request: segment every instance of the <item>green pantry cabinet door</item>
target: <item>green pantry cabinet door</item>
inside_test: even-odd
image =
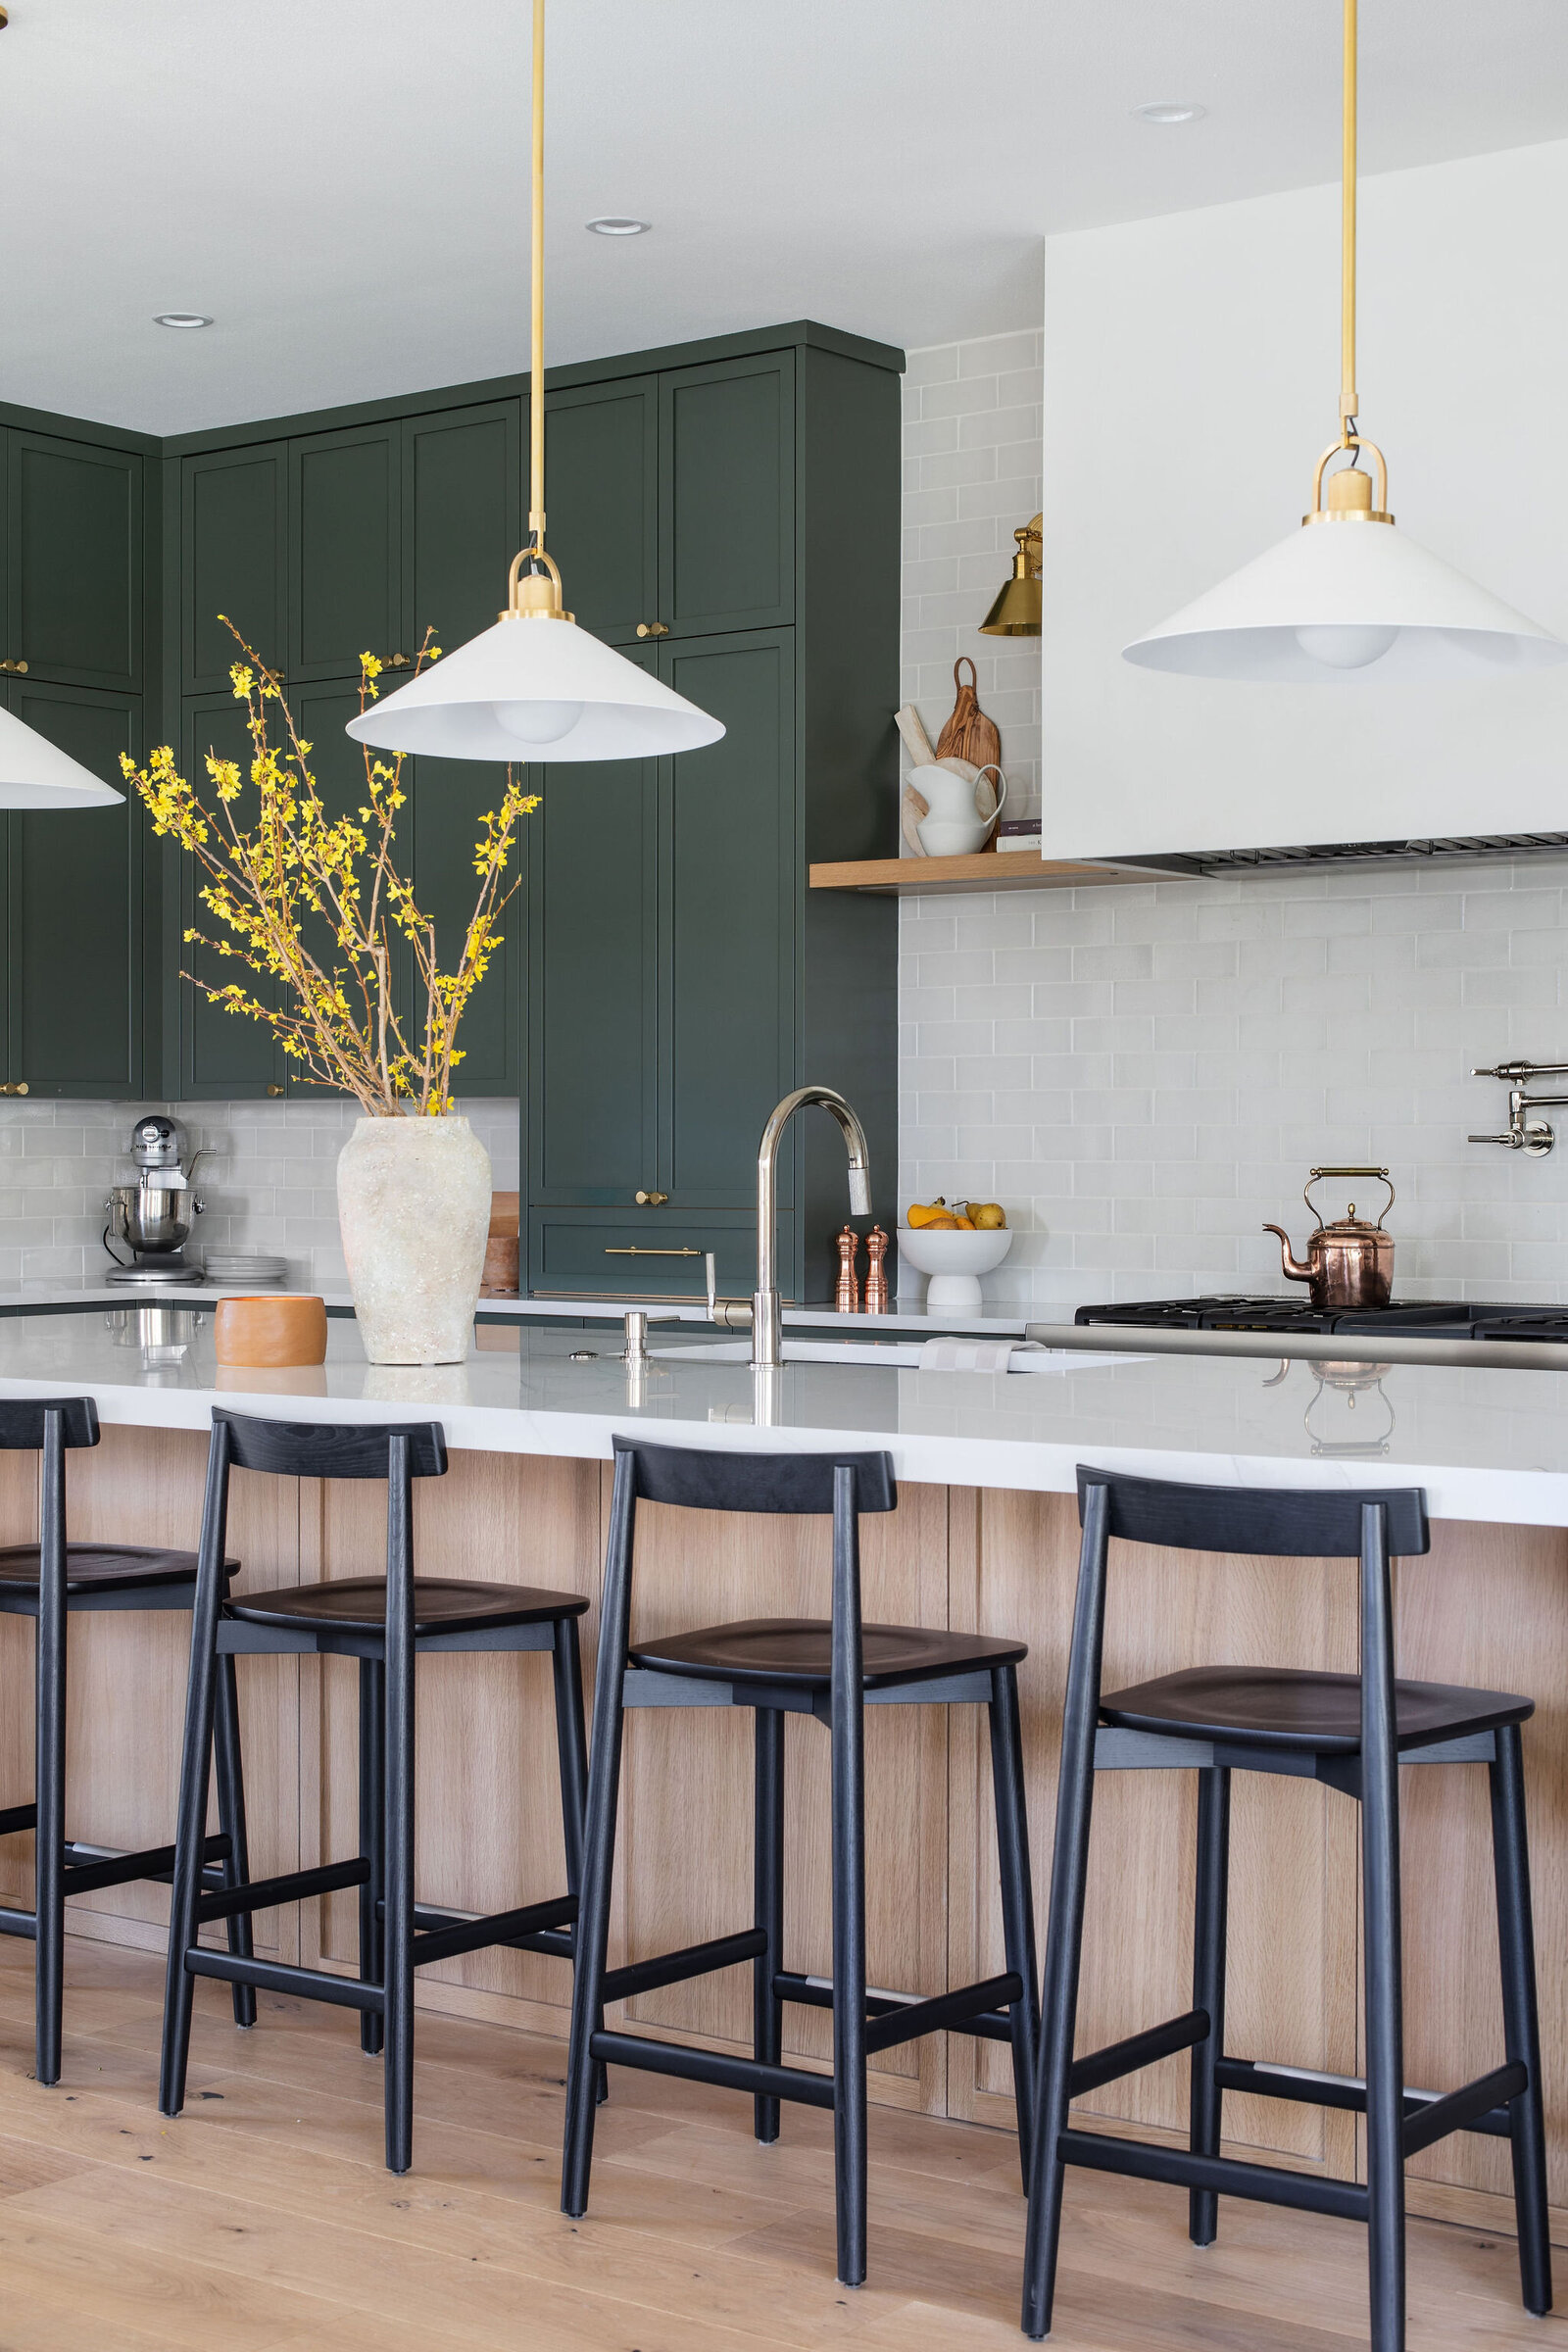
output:
[[[178,981],[180,1099],[203,1100],[246,1099],[282,1094],[283,1056],[269,1026],[213,1004],[181,975]],[[179,768],[212,807],[212,789],[205,764],[209,751],[247,766],[252,754],[244,708],[228,689],[184,701]],[[239,962],[183,938],[184,931],[196,927],[211,941],[229,936],[198,897],[202,878],[192,858],[177,850],[179,926],[172,951],[178,970],[220,985],[237,980],[266,1004],[276,1004],[273,985]]]
[[[610,644],[635,644],[640,625],[646,636],[656,635],[659,613],[659,377],[643,376],[555,391],[547,397],[547,546],[561,569],[566,606],[579,625]]]
[[[397,419],[378,424],[344,428],[296,439],[289,444],[290,489],[289,539],[290,611],[287,672],[291,684],[358,677],[361,655],[368,650],[390,661],[414,650],[400,642],[405,626],[401,572],[402,427]]]
[[[403,575],[410,605],[400,645],[415,654],[430,626],[436,644],[450,651],[493,624],[505,601],[509,566],[522,539],[521,450],[523,404],[514,399],[405,420],[403,450]],[[416,905],[434,925],[441,968],[455,970],[480,885],[472,861],[482,814],[500,806],[507,770],[497,764],[424,758],[407,766],[409,800],[395,845],[404,871],[412,873]],[[521,1084],[520,978],[525,904],[520,893],[501,917],[502,943],[459,1028],[458,1094],[515,1097]],[[526,850],[515,847],[509,875],[526,875]]]
[[[280,443],[184,457],[181,463],[181,563],[180,585],[181,681],[185,695],[227,691],[230,664],[244,657],[220,615],[225,613],[269,668],[282,669],[287,656],[288,445]]]
[[[141,1087],[142,855],[145,825],[140,803],[129,793],[122,806],[79,811],[13,812],[5,817],[6,1021],[8,1078],[37,1096],[126,1098]],[[9,710],[95,774],[124,791],[119,755],[141,755],[139,699],[37,681],[12,679],[4,690]]]
[[[669,371],[661,376],[660,538],[660,617],[674,637],[783,626],[795,620],[794,353],[784,352]]]
[[[139,455],[15,428],[7,436],[7,627],[3,658],[58,684],[129,692],[140,686],[142,654],[142,462]]]

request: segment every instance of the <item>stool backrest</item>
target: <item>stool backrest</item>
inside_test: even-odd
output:
[[[230,1466],[282,1476],[329,1479],[388,1480],[394,1439],[404,1440],[409,1477],[443,1476],[449,1467],[444,1433],[439,1424],[338,1424],[285,1421],[238,1414],[224,1408],[213,1407],[212,1426],[227,1430],[227,1456]]]
[[[612,1441],[618,1478],[623,1458],[628,1464],[636,1497],[689,1508],[753,1513],[831,1516],[835,1507],[835,1471],[842,1466],[854,1472],[856,1509],[860,1512],[889,1512],[898,1506],[891,1456],[885,1452],[783,1453],[656,1446],[616,1435]]]
[[[57,1423],[64,1448],[91,1447],[99,1443],[99,1424],[94,1400],[89,1396],[6,1398],[0,1401],[0,1450],[41,1450],[45,1442],[45,1415],[52,1416]]]
[[[1225,1487],[1143,1479],[1077,1466],[1080,1520],[1086,1517],[1086,1496],[1092,1488],[1104,1493],[1105,1535],[1152,1545],[1199,1551],[1302,1557],[1355,1557],[1362,1551],[1362,1507],[1375,1503],[1384,1509],[1388,1552],[1394,1557],[1423,1555],[1431,1548],[1425,1497],[1421,1489],[1361,1489],[1334,1492]]]

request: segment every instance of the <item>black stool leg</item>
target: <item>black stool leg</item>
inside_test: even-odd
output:
[[[370,1874],[359,1891],[359,1954],[361,1982],[384,1984],[384,1945],[381,1921],[385,1896],[385,1670],[379,1658],[361,1658],[359,1673],[359,1850],[368,1863]],[[361,2012],[361,2050],[373,2057],[382,2051],[384,2039],[384,2017],[368,2010]]]
[[[855,2287],[864,2282],[866,2271],[867,2146],[864,1885],[863,1678],[858,1551],[854,1470],[836,1464],[834,1487],[834,1578],[831,1673],[831,1773],[834,2132],[839,2280]]]
[[[1230,1771],[1218,1765],[1201,1770],[1199,1776],[1193,2006],[1207,2013],[1210,2028],[1204,2041],[1194,2045],[1191,2058],[1190,2147],[1195,2154],[1217,2156],[1220,2152],[1223,2094],[1214,2075],[1224,2047],[1230,1803]],[[1214,2191],[1191,2190],[1189,2231],[1192,2242],[1202,2247],[1213,2243],[1217,2234],[1218,2199]]]
[[[386,1664],[385,1838],[386,1842],[385,1953],[385,2138],[387,2170],[401,2176],[412,2167],[414,2023],[415,1661],[413,1608],[412,1509],[407,1438],[393,1437],[389,1446]]]
[[[564,1854],[567,1891],[581,1899],[584,1826],[586,1803],[587,1757],[577,1619],[569,1616],[555,1623],[552,1661]],[[608,2098],[608,2070],[601,2064],[596,2066],[596,2101],[602,2105]],[[574,1948],[580,1932],[574,1921]]]
[[[1040,2061],[1024,2261],[1022,2328],[1031,2339],[1045,2338],[1051,2329],[1064,2175],[1058,2140],[1068,2121],[1093,1793],[1108,1538],[1106,1491],[1090,1486],[1085,1496],[1082,1548],[1072,1649],[1063,1708],[1063,1726],[1041,2023]]]
[[[184,2100],[194,1983],[185,1966],[186,1953],[197,1943],[218,1660],[217,1645],[226,1527],[229,1431],[220,1421],[212,1436],[194,1603],[168,1955],[159,2105],[165,2117],[178,2115]]]
[[[35,2075],[40,2084],[57,2083],[61,2067],[63,1987],[66,1722],[66,1576],[64,1450],[60,1415],[45,1416],[38,1617],[36,1622],[35,1805]]]
[[[220,1657],[216,1689],[216,1754],[220,1825],[229,1841],[229,1853],[221,1869],[224,1888],[235,1888],[249,1883],[248,1845],[239,1724],[235,1660],[231,1653]],[[227,1942],[230,1955],[249,1959],[254,1955],[253,1924],[249,1913],[232,1914],[227,1923]],[[234,2022],[242,2030],[254,2027],[257,2015],[255,1986],[236,1983],[231,1988]]]
[[[1540,2043],[1520,1728],[1511,1724],[1495,1731],[1495,1757],[1490,1769],[1494,1846],[1506,2059],[1526,2067],[1528,2085],[1510,2105],[1510,2133],[1523,2302],[1538,2317],[1551,2310],[1552,2297]]]
[[[1011,2004],[1009,2016],[1021,2173],[1026,2193],[1033,2137],[1033,2115],[1039,2029],[1038,1984],[1032,1887],[1015,1668],[1009,1665],[993,1672],[989,1712],[995,1808],[1006,1969],[1022,1978],[1023,1997]]]
[[[784,1714],[781,1709],[760,1707],[756,1710],[755,1748],[754,1926],[767,1937],[766,1947],[754,1961],[754,2055],[759,2062],[779,2065],[782,2054],[782,2003],[775,1990],[775,1979],[783,1964]],[[774,2143],[780,2134],[780,2101],[759,2094],[754,2098],[755,2135],[760,2142]]]
[[[1405,2328],[1402,2012],[1398,1825],[1392,1605],[1384,1505],[1364,1505],[1361,1567],[1362,1764],[1362,1844],[1371,2352],[1404,2352]]]

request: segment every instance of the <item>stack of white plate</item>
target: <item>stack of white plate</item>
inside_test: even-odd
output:
[[[287,1269],[285,1258],[274,1254],[247,1252],[214,1245],[204,1252],[204,1270],[208,1283],[218,1287],[241,1289],[277,1286],[286,1281]]]

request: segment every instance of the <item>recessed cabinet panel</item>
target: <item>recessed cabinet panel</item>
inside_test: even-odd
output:
[[[403,631],[400,548],[401,430],[396,421],[380,426],[326,433],[291,443],[290,566],[292,597],[290,675],[295,681],[357,676],[366,650],[386,659],[413,650],[398,643]]]
[[[635,642],[639,622],[651,631],[660,620],[657,550],[659,381],[652,376],[557,392],[547,398],[547,546],[562,569],[566,605],[580,625],[612,643]]]
[[[139,455],[16,430],[9,435],[9,582],[5,659],[25,662],[34,679],[124,690],[140,684],[142,631],[141,524],[142,461]]]
[[[181,1092],[187,1098],[213,1100],[255,1098],[281,1091],[282,1057],[271,1029],[246,1014],[226,1012],[182,977],[178,980]],[[178,970],[219,986],[238,983],[267,1005],[277,1004],[275,983],[219,950],[220,943],[239,944],[199,896],[206,874],[186,853],[177,850],[180,921],[172,953]],[[209,753],[238,761],[246,774],[252,753],[244,707],[227,691],[184,705],[180,769],[211,808],[216,797],[204,763]],[[248,783],[237,807],[242,824],[254,822],[255,795]],[[183,939],[192,928],[213,945]]]
[[[539,771],[542,808],[525,822],[530,830],[529,1090],[530,1194],[535,1202],[606,1204],[632,1211],[638,1190],[660,1190],[655,1124],[657,1070],[657,790],[653,762],[565,764]]]
[[[404,580],[412,602],[399,646],[387,650],[416,655],[428,626],[435,631],[433,642],[448,653],[492,624],[505,604],[509,565],[521,543],[520,450],[522,403],[511,400],[406,420],[404,431]]]
[[[675,636],[783,625],[794,617],[794,358],[788,353],[670,372],[662,378],[661,616]]]
[[[131,792],[122,806],[77,811],[14,812],[8,819],[7,910],[11,1076],[37,1095],[124,1097],[140,1084],[141,848],[144,819],[139,802]],[[138,701],[29,681],[8,687],[8,706],[15,715],[105,781],[125,792],[119,756],[141,751]]]
[[[455,975],[482,882],[473,864],[482,812],[498,809],[505,791],[506,770],[475,761],[421,759],[410,764],[413,786],[395,845],[406,872],[405,840],[412,842],[412,876],[418,912],[435,926],[437,955],[441,970]],[[487,971],[464,1011],[455,1041],[462,1057],[453,1074],[456,1096],[517,1096],[520,1087],[521,977],[526,914],[527,843],[515,837],[502,890],[521,876],[522,887],[498,917],[502,943],[494,949]],[[520,819],[521,835],[537,822],[537,816]]]
[[[793,893],[795,811],[793,633],[781,631],[664,650],[661,669],[674,689],[725,722],[722,740],[665,762],[663,825],[667,1007],[662,1027],[668,1058],[662,1160],[675,1206],[741,1206],[755,1200],[757,1146],[766,1116],[792,1082],[794,968]],[[788,1160],[780,1166],[780,1200],[789,1200]]]
[[[287,654],[287,488],[286,444],[184,458],[181,478],[182,588],[182,679],[186,692],[222,691],[232,662],[244,657],[220,615],[226,615],[268,666],[281,669]]]

